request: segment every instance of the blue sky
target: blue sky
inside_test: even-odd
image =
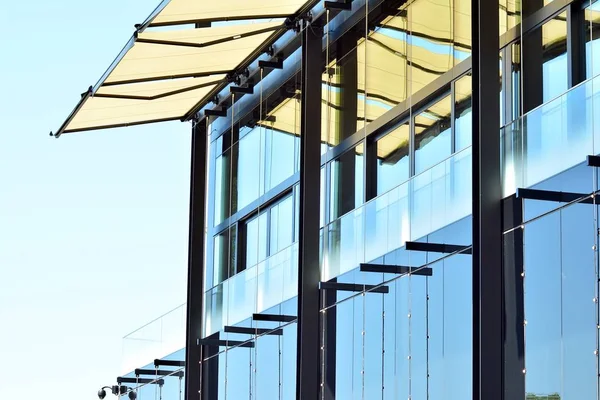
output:
[[[185,122],[65,135],[57,140],[47,135],[52,130],[56,130],[77,102],[79,95],[97,80],[133,32],[133,24],[142,22],[159,0],[48,1],[30,0],[1,3],[0,12],[0,182],[0,358],[0,399],[41,398],[48,400],[71,398],[96,398],[96,389],[112,382],[121,371],[122,336],[185,301],[189,188],[189,152],[190,126]]]

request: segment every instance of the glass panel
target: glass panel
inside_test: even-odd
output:
[[[264,180],[259,178],[264,174],[264,163],[260,161],[264,155],[262,147],[261,129],[252,129],[241,138],[237,147],[237,178],[236,182],[237,190],[237,209],[240,210],[253,201],[262,193],[264,193]]]
[[[451,155],[451,126],[450,122],[451,112],[451,101],[450,96],[446,96],[441,100],[432,105],[415,117],[414,122],[415,128],[415,172],[419,173],[445,159]]]
[[[373,260],[403,245],[406,240],[416,240],[434,231],[469,215],[471,211],[471,148],[469,147],[422,173],[392,190],[370,201],[366,205],[355,210],[328,224],[323,230],[322,234],[326,239],[322,263],[322,280],[326,281],[358,267],[359,263]]]
[[[599,84],[596,78],[575,87],[561,96],[533,110],[514,123],[507,126],[502,132],[503,191],[505,196],[512,194],[519,187],[529,187],[584,161],[587,155],[596,153],[598,140],[594,109],[599,103],[596,92]]]
[[[254,266],[260,261],[264,260],[267,255],[267,213],[262,213],[261,215],[253,218],[246,223],[246,255],[245,266],[246,268]]]
[[[212,286],[215,286],[227,279],[235,273],[237,257],[236,256],[236,242],[237,230],[235,226],[215,236],[213,241],[214,245],[213,278],[213,282]]]
[[[459,151],[471,145],[472,133],[472,117],[471,108],[472,80],[470,74],[461,78],[455,82],[455,99],[454,110],[455,120],[454,124],[455,134],[455,151]]]
[[[600,42],[598,39],[600,31],[600,2],[595,1],[590,5],[585,8],[585,37],[586,45],[585,43],[586,59],[586,78],[588,79],[594,77],[600,73]]]
[[[518,24],[521,19],[521,0],[499,0],[500,16],[500,35],[504,34],[508,30],[512,28]]]
[[[410,133],[409,122],[400,125],[380,139],[376,142],[377,152],[377,195],[385,193],[408,179],[410,167],[409,162],[409,143]]]
[[[364,176],[363,161],[364,145],[361,143],[354,149],[347,152],[331,163],[331,198],[330,211],[332,218],[336,218],[352,210],[356,207],[362,204],[364,189]]]
[[[525,351],[526,369],[526,389],[528,396],[552,395],[559,398],[595,397],[597,386],[597,317],[596,284],[597,280],[596,257],[594,245],[597,236],[595,216],[598,208],[590,204],[580,203],[562,207],[558,210],[526,224],[524,228]],[[543,211],[547,204],[528,200],[528,208],[540,207]]]
[[[215,160],[215,178],[214,201],[214,226],[216,226],[222,222],[231,215],[230,192],[230,176],[229,172],[231,169],[231,151],[230,149],[217,156]],[[216,139],[215,147],[222,144],[222,138]]]
[[[293,200],[292,196],[289,196],[272,207],[270,211],[271,217],[270,240],[270,247],[269,249],[271,254],[277,253],[292,244],[293,238],[293,222],[294,218],[293,211]]]
[[[543,101],[545,102],[565,92],[568,88],[567,44],[567,14],[564,12],[542,26],[543,68]]]

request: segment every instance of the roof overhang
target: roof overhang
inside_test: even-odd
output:
[[[276,38],[288,29],[283,18],[292,18],[303,12],[311,0],[230,0],[226,1],[174,0],[164,0],[143,23],[136,26],[136,30],[123,49],[96,84],[83,93],[76,107],[53,136],[58,137],[64,133],[69,133],[174,120],[184,120],[201,106],[209,102],[213,93],[233,81],[246,65],[268,48]]]

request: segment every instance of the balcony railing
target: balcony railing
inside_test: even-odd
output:
[[[516,188],[529,187],[570,168],[584,161],[586,156],[600,152],[600,75],[573,88],[551,101],[531,111],[519,119],[501,129],[502,162],[503,166],[503,193],[505,197],[515,193]]]
[[[127,373],[151,363],[156,359],[162,358],[185,347],[186,331],[186,305],[183,304],[161,316],[127,335],[123,339],[122,362],[122,372]]]

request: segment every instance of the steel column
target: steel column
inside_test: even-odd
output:
[[[523,243],[524,233],[520,226],[523,222],[523,200],[514,195],[504,200],[503,225],[504,231],[508,231],[503,238],[504,303],[504,316],[505,320],[504,333],[505,358],[504,363],[504,399],[525,399],[525,376],[523,372],[525,368],[525,351],[524,324],[524,285],[523,276],[524,254]]]
[[[321,78],[323,70],[323,57],[322,50],[323,30],[321,26],[310,25],[301,32],[302,39],[301,104],[300,167],[299,255],[298,278],[298,315],[296,396],[297,400],[318,399],[320,384],[319,380],[320,324],[320,306],[319,220],[320,198],[320,150],[321,116]]]
[[[503,315],[502,224],[499,123],[499,90],[498,86],[499,74],[499,35],[489,33],[499,31],[499,8],[497,3],[484,0],[472,0],[472,68],[473,78],[472,109],[473,127],[472,131],[473,239],[473,399],[503,400]]]
[[[205,242],[204,237],[206,193],[207,137],[207,119],[203,119],[195,124],[192,130],[191,141],[190,215],[189,232],[188,265],[186,355],[186,363],[185,398],[189,400],[197,399],[200,389],[201,359],[200,348],[197,344],[198,339],[202,337],[203,329],[204,287],[204,252]]]

